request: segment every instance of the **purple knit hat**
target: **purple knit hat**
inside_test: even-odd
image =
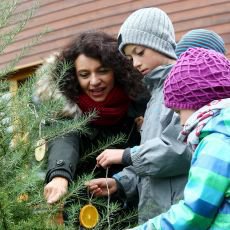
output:
[[[176,63],[171,70],[165,82],[164,87],[164,98],[166,107],[174,109],[192,109],[196,110],[202,107],[212,101],[218,99],[230,98],[230,61],[223,55],[212,50],[208,50],[203,48],[190,48],[180,56]]]

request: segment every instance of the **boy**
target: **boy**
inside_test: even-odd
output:
[[[132,202],[137,197],[139,197],[138,208],[138,222],[142,223],[168,209],[173,204],[183,197],[183,190],[187,180],[187,176],[190,164],[191,154],[184,144],[178,142],[177,137],[182,127],[179,125],[179,116],[172,110],[165,107],[163,103],[163,83],[176,59],[175,48],[176,47],[174,29],[170,19],[165,12],[157,8],[143,8],[132,13],[121,26],[118,39],[120,52],[133,61],[133,65],[142,73],[145,82],[151,93],[151,98],[148,104],[144,117],[144,122],[141,128],[141,145],[123,150],[110,149],[106,150],[97,157],[97,164],[105,168],[112,164],[117,164],[122,163],[129,166],[111,178],[103,178],[91,180],[88,184],[89,190],[96,196],[103,196],[108,195],[107,186],[110,194],[115,193],[128,202]]]

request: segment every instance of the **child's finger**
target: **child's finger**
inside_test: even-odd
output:
[[[96,160],[99,161],[103,158],[104,152],[104,151],[96,157]]]

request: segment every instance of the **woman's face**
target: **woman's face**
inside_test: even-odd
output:
[[[163,55],[157,52],[152,49],[144,47],[145,46],[135,45],[126,45],[124,49],[124,52],[126,56],[129,60],[132,60],[134,68],[136,68],[142,75],[146,75],[147,74],[154,69],[159,66],[165,63],[166,61],[166,57]]]
[[[100,61],[99,60],[88,57],[81,53],[75,61],[76,73],[76,75],[78,80],[81,88],[83,91],[85,93],[93,100],[97,102],[101,102],[105,101],[105,100],[112,89],[113,89],[114,85],[114,74],[111,68],[103,67]]]

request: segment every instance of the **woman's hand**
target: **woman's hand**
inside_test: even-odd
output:
[[[99,178],[97,179],[93,179],[87,182],[86,181],[86,185],[91,194],[98,197],[107,196],[112,194],[116,192],[117,190],[117,184],[115,180],[116,179],[110,178]],[[108,191],[109,189],[109,193],[108,195]]]
[[[68,180],[62,177],[54,177],[44,188],[44,193],[45,199],[46,199],[48,204],[52,204],[56,202],[63,196],[67,193],[68,189]]]
[[[121,164],[122,162],[122,158],[124,151],[123,149],[106,149],[96,158],[97,162],[97,166],[102,166],[100,167],[106,168],[113,164]]]

